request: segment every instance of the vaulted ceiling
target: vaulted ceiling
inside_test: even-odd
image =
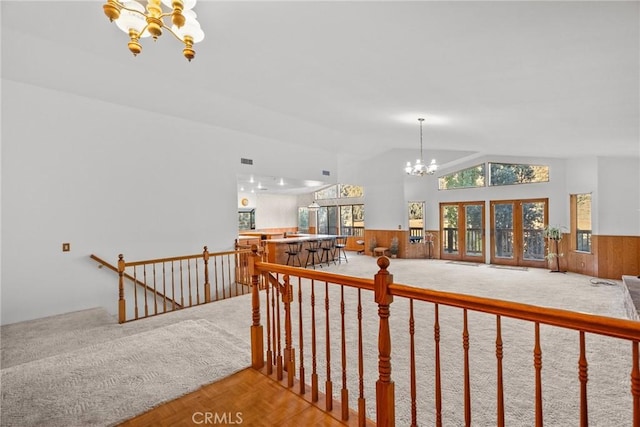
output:
[[[134,58],[126,47],[127,37],[104,17],[101,1],[2,1],[2,78],[22,82],[294,143],[353,153],[379,153],[392,149],[418,149],[418,117],[426,116],[425,149],[448,150],[487,154],[563,157],[598,155],[640,156],[639,117],[640,79],[640,7],[638,2],[531,1],[527,2],[397,1],[378,2],[354,1],[200,1],[195,8],[206,37],[196,48],[196,58],[189,64],[182,56],[180,43],[167,34],[154,43],[144,38],[142,54]]]

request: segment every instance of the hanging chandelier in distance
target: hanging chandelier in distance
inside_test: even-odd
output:
[[[156,41],[162,35],[164,28],[184,44],[183,54],[189,62],[196,56],[192,45],[203,40],[204,34],[197,19],[196,13],[192,9],[195,5],[197,0],[162,0],[163,4],[169,8],[169,12],[164,11],[160,0],[148,0],[146,8],[137,1],[131,0],[121,2],[117,0],[107,0],[103,7],[104,12],[111,22],[115,21],[116,25],[124,32],[128,34],[130,39],[128,45],[129,49],[135,56],[143,50],[138,39],[150,36]]]
[[[438,168],[438,166],[435,159],[432,159],[429,165],[426,165],[423,160],[423,133],[422,129],[425,118],[418,118],[420,125],[420,158],[416,160],[415,164],[413,166],[410,161],[406,163],[405,171],[407,175],[419,176],[430,175],[434,174]]]

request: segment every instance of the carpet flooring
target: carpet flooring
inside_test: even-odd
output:
[[[250,365],[251,295],[235,298],[120,325],[101,308],[4,326],[1,330],[2,395],[0,424],[4,426],[109,426]],[[496,269],[482,264],[473,269],[437,260],[411,260],[393,259],[389,269],[398,283],[623,318],[628,317],[629,293],[620,281],[592,282],[589,277],[575,274],[549,274],[548,270],[536,269],[520,270]],[[590,425],[613,426],[628,424],[631,404],[629,391],[630,349],[627,342],[588,336]],[[562,427],[577,424],[577,334],[543,326],[543,367],[545,424]],[[503,329],[507,426],[532,426],[532,331],[529,324],[504,319]],[[471,377],[473,426],[495,425],[495,318],[470,312]],[[444,426],[463,425],[462,404],[460,310],[442,308],[443,391]],[[423,425],[433,425],[433,340],[432,307],[420,305],[416,310],[416,329],[418,356],[418,420]],[[396,299],[391,307],[393,335],[392,345],[393,379],[396,384],[398,426],[408,425],[410,410],[408,366],[407,303]],[[373,401],[377,363],[377,316],[371,295],[365,295],[365,371],[369,401]],[[375,258],[350,253],[349,263],[326,266],[322,270],[362,277],[373,277],[377,269]],[[349,317],[347,344],[352,353],[356,341],[354,333],[356,322]],[[332,349],[339,349],[339,325],[331,324]],[[347,292],[345,298],[346,312],[353,312],[356,294]],[[349,373],[348,381],[352,397],[357,397],[357,380]],[[330,365],[335,376],[340,369],[339,355],[335,353]],[[332,310],[337,315],[339,296],[331,289]],[[327,362],[320,351],[317,371],[326,372]],[[323,300],[323,287],[316,284],[318,302]],[[356,365],[352,355],[347,364],[353,373]],[[338,378],[334,378],[334,394],[338,388]],[[371,418],[372,405],[368,403]]]

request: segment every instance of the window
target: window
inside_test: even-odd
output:
[[[317,210],[318,220],[318,234],[325,234],[338,235],[338,225],[337,218],[338,206],[322,206]]]
[[[417,243],[422,241],[424,237],[424,212],[425,202],[409,202],[408,206],[409,214],[409,237],[410,243]]]
[[[344,184],[340,186],[340,198],[354,198],[363,197],[364,190],[363,192],[363,186],[351,185]]]
[[[591,238],[592,234],[591,211],[592,198],[590,193],[583,194],[570,195],[571,211],[572,215],[571,222],[571,230],[573,243],[576,251],[585,252],[591,252]]]
[[[495,186],[519,184],[545,182],[549,181],[549,166],[517,164],[495,163],[489,163],[490,174],[489,181],[489,186]]]
[[[340,233],[341,235],[362,237],[364,236],[364,205],[342,205],[340,209],[341,226]]]
[[[301,233],[309,233],[309,209],[306,207],[299,207],[298,210],[298,232]]]
[[[457,171],[439,178],[439,189],[444,190],[462,188],[485,187],[485,163],[465,169]]]
[[[337,184],[318,191],[315,194],[316,200],[322,200],[342,198],[359,198],[363,197],[364,193],[362,186],[355,185],[341,184]]]

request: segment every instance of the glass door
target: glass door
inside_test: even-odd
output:
[[[491,263],[505,265],[541,267],[545,267],[545,247],[544,228],[547,223],[548,205],[548,199],[530,199],[532,200],[491,201]]]
[[[484,214],[485,206],[484,202],[457,202],[455,203],[444,203],[440,204],[441,212],[441,258],[445,259],[460,260],[475,262],[485,262],[484,247],[484,224],[485,218]]]

